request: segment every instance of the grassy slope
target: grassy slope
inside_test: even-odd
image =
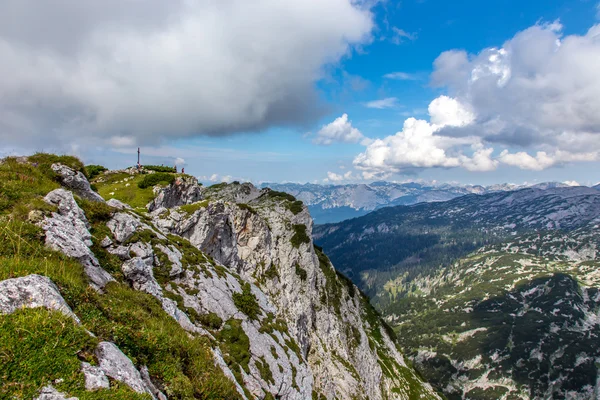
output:
[[[132,290],[123,281],[107,285],[106,294],[98,294],[89,288],[81,266],[76,262],[43,246],[43,231],[28,220],[29,211],[36,210],[46,213],[53,211],[42,200],[43,195],[59,186],[47,163],[59,161],[83,170],[82,165],[73,158],[60,158],[44,154],[36,156],[37,166],[18,162],[14,159],[7,159],[0,166],[0,239],[5,245],[0,248],[0,280],[38,273],[50,277],[58,286],[63,296],[83,322],[81,328],[59,314],[40,310],[26,310],[7,316],[0,316],[0,398],[30,398],[41,388],[60,376],[64,383],[55,383],[56,387],[82,399],[128,399],[145,398],[114,382],[112,389],[93,394],[83,391],[83,374],[77,369],[80,360],[95,361],[91,351],[96,341],[103,340],[112,341],[139,366],[147,365],[151,375],[171,398],[225,399],[238,397],[233,385],[214,364],[207,338],[191,337],[164,312],[156,300],[149,295]],[[80,202],[94,226],[100,227],[110,210],[102,210],[103,206]],[[110,258],[101,253],[99,259],[107,270],[116,272]],[[96,334],[98,338],[92,339],[83,333],[85,328]],[[102,238],[94,237],[95,242]]]

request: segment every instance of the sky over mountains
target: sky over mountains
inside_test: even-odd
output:
[[[600,99],[600,17],[594,1],[467,1],[452,5],[440,0],[349,0],[171,1],[78,1],[57,0],[40,4],[32,0],[7,0],[0,4],[0,151],[3,155],[43,150],[76,153],[88,162],[100,162],[113,167],[132,165],[139,145],[146,163],[179,164],[192,174],[245,180],[343,182],[417,178],[487,184],[506,181],[576,180],[585,185],[600,182]]]

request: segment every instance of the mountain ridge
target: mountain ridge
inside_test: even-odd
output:
[[[305,207],[290,196],[266,189],[261,191],[248,184],[218,185],[202,189],[194,178],[184,175],[133,169],[103,172],[89,184],[82,164],[73,158],[41,154],[27,158],[7,158],[0,163],[1,238],[8,243],[26,243],[25,253],[8,246],[0,253],[0,284],[11,288],[9,298],[0,295],[0,322],[7,333],[27,326],[27,330],[4,341],[15,349],[2,347],[2,353],[18,351],[19,357],[1,358],[2,395],[42,399],[75,397],[85,399],[185,398],[262,399],[440,398],[428,383],[423,382],[403,357],[391,331],[371,306],[367,298],[346,278],[336,272],[326,255],[312,243],[310,215]],[[22,347],[56,333],[59,326],[74,339],[68,344],[43,349]],[[58,310],[36,300],[42,293],[53,293],[63,306]],[[105,203],[93,190],[110,199]],[[60,369],[51,363],[59,359]]]
[[[379,181],[368,184],[351,184],[331,185],[286,183],[282,184],[270,183],[263,183],[261,187],[269,186],[275,190],[286,192],[296,197],[307,205],[317,224],[339,222],[343,220],[362,216],[374,210],[384,207],[392,207],[398,205],[410,205],[422,202],[432,202],[445,201],[468,194],[484,194],[505,191],[511,191],[526,188],[534,188],[545,189],[570,186],[564,183],[550,182],[530,185],[498,184],[489,186],[418,182],[400,183]]]

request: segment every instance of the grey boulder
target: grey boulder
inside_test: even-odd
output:
[[[0,282],[0,313],[5,314],[10,314],[21,308],[32,308],[43,307],[49,310],[54,310],[59,311],[72,318],[78,323],[80,322],[78,318],[72,311],[61,295],[57,287],[49,278],[35,274],[6,280]]]
[[[97,193],[92,190],[89,182],[85,176],[80,171],[76,171],[60,163],[51,164],[51,168],[58,176],[62,185],[72,190],[81,197],[87,200],[99,202],[104,202],[104,199]]]

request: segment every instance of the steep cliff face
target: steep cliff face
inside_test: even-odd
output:
[[[386,399],[439,398],[427,383],[422,382],[404,360],[385,326],[357,288],[337,273],[325,255],[311,243],[312,221],[304,205],[284,194],[237,184],[201,189],[192,178],[179,176],[171,186],[134,193],[132,188],[139,176],[104,175],[99,183],[101,193],[122,191],[137,202],[154,192],[149,214],[113,198],[106,203],[89,192],[75,166],[54,165],[48,174],[29,161],[6,160],[0,167],[4,191],[25,181],[33,190],[20,200],[26,207],[9,197],[1,205],[2,239],[15,244],[27,240],[26,254],[17,247],[0,250],[1,286],[10,289],[0,300],[3,349],[19,356],[1,360],[3,395],[48,398],[131,398]],[[65,336],[65,344],[27,348],[28,343],[48,343],[43,334]],[[64,176],[77,177],[76,193],[88,193],[81,199],[58,185],[65,184]],[[19,323],[27,328],[10,333]],[[49,310],[44,314],[37,311],[40,306]],[[52,360],[61,360],[59,369]]]
[[[202,190],[203,201],[192,206],[169,209],[158,206],[152,214],[153,222],[163,232],[181,236],[219,262],[236,271],[245,280],[257,286],[274,304],[277,317],[285,321],[291,335],[299,345],[300,357],[307,365],[314,380],[313,385],[314,391],[328,398],[407,398],[412,395],[434,396],[428,385],[422,385],[407,365],[385,328],[360,292],[343,276],[338,275],[326,256],[311,242],[312,220],[305,206],[288,196],[268,190],[259,190],[249,184],[227,184]]]

